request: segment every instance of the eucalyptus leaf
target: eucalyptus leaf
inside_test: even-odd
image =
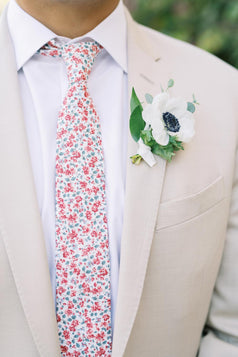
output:
[[[195,95],[193,93],[193,103],[199,105],[198,101],[196,99]]]
[[[140,139],[141,132],[145,127],[145,121],[143,120],[142,113],[140,106],[136,106],[130,117],[130,131],[133,138],[136,142]]]
[[[196,109],[194,104],[190,102],[188,102],[187,105],[187,110],[192,113],[194,113]]]
[[[146,101],[148,104],[152,104],[153,100],[153,96],[147,93],[145,96]]]
[[[132,114],[136,107],[139,107],[142,113],[143,109],[143,108],[140,102],[140,100],[139,100],[134,88],[133,86],[132,91],[131,99],[130,104],[131,112]]]
[[[168,82],[168,89],[173,87],[174,85],[174,80],[172,79],[171,78]]]

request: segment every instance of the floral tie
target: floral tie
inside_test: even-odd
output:
[[[104,162],[102,144],[102,138],[99,118],[96,112],[92,99],[89,95],[87,81],[96,57],[102,48],[97,42],[82,42],[60,46],[53,39],[38,51],[42,55],[62,58],[66,66],[68,79],[68,88],[59,115],[57,127],[56,152],[56,309],[60,343],[62,356],[104,356],[111,356],[112,335],[111,326],[111,303],[109,247],[106,208]]]

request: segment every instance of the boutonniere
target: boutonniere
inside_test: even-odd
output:
[[[180,98],[170,97],[169,90],[174,84],[174,80],[170,79],[166,90],[161,89],[162,91],[153,98],[150,94],[146,94],[145,97],[147,103],[144,108],[137,96],[134,87],[132,91],[131,102],[130,130],[132,137],[138,144],[138,150],[136,154],[130,158],[134,164],[139,164],[142,159],[146,161],[148,165],[152,167],[156,164],[155,154],[170,162],[177,151],[184,150],[183,143],[188,143],[193,137],[195,133],[194,126],[195,122],[194,113],[196,109],[195,105],[199,104],[193,94],[193,102],[188,102]]]

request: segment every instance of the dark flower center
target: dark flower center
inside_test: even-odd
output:
[[[180,125],[178,119],[172,114],[168,112],[164,113],[163,114],[163,118],[165,125],[165,126],[167,130],[176,133],[174,132],[179,132],[180,129]]]

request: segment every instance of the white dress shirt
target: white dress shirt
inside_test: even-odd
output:
[[[38,202],[43,226],[53,292],[55,296],[55,167],[56,133],[58,115],[67,87],[67,79],[66,70],[63,60],[59,58],[45,57],[35,52],[51,39],[56,38],[63,43],[83,41],[90,38],[100,43],[104,49],[96,59],[88,81],[89,90],[100,118],[105,162],[106,190],[111,270],[112,312],[112,325],[114,325],[114,320],[118,286],[120,255],[120,248],[123,219],[125,187],[128,125],[127,66],[127,35],[126,22],[122,0],[112,14],[86,35],[72,40],[58,36],[24,11],[15,1],[11,0],[8,7],[8,24],[15,51],[17,68],[30,154]]]

